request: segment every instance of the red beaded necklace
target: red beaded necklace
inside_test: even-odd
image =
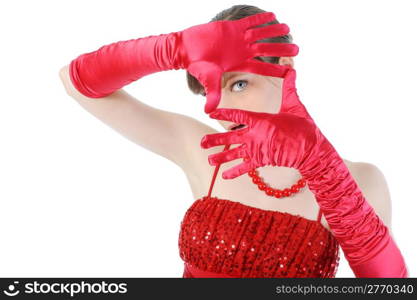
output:
[[[258,171],[254,168],[248,172],[249,177],[251,177],[254,184],[258,185],[259,190],[263,191],[269,196],[278,198],[282,198],[290,196],[298,192],[304,187],[306,186],[306,180],[303,178],[300,179],[294,184],[289,188],[281,189],[276,189],[271,187],[263,181],[263,179],[258,175]],[[224,150],[228,150],[230,147],[230,145],[226,145]],[[246,157],[242,159],[245,161],[249,161],[249,157]]]
[[[258,172],[256,169],[252,169],[252,170],[248,172],[248,174],[252,179],[253,183],[257,184],[259,189],[260,190],[264,191],[268,196],[279,198],[287,197],[300,191],[306,184],[306,182],[304,178],[299,179],[298,181],[289,188],[282,189],[276,189],[269,186],[265,183],[261,177],[259,177]]]

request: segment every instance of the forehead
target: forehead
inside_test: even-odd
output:
[[[234,72],[227,72],[223,73],[223,79],[227,80],[228,79],[232,77],[233,77],[245,74],[250,74],[246,72],[240,72],[236,71]]]

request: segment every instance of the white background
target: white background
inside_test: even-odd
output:
[[[219,12],[235,4],[250,4],[275,13],[279,21],[289,25],[295,42],[301,49],[294,62],[298,76],[297,84],[300,97],[322,131],[343,157],[349,160],[373,163],[383,171],[389,185],[393,206],[393,234],[407,262],[411,278],[416,276],[417,263],[415,234],[416,220],[416,124],[417,94],[415,88],[417,64],[416,20],[414,1],[200,1],[2,1],[0,5],[0,25],[1,31],[0,62],[1,104],[0,115],[0,225],[1,231],[0,276],[70,276],[181,277],[183,270],[178,248],[179,225],[185,212],[194,200],[186,178],[181,169],[168,160],[146,150],[124,138],[82,109],[76,101],[67,95],[58,75],[59,69],[77,56],[116,41],[178,31],[207,22]],[[124,88],[140,100],[155,107],[192,116],[220,129],[219,125],[203,112],[204,98],[192,94],[187,88],[184,70],[154,73]],[[354,277],[342,255],[337,277]]]

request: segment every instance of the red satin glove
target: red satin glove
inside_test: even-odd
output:
[[[157,72],[175,69],[186,69],[204,85],[207,97],[205,112],[209,113],[217,107],[221,96],[221,81],[223,72],[234,71],[251,72],[264,75],[282,77],[285,73],[288,67],[261,62],[253,58],[257,56],[295,56],[298,52],[298,48],[295,44],[263,43],[255,43],[255,41],[271,37],[284,35],[289,33],[289,27],[284,24],[275,24],[257,28],[252,28],[274,20],[276,16],[271,12],[265,12],[246,17],[238,20],[222,20],[194,26],[181,31],[118,42],[103,46],[96,51],[82,54],[70,63],[70,77],[74,86],[83,94],[92,98],[97,98],[106,96],[128,84],[146,75]]]
[[[402,255],[396,244],[390,235],[388,229],[366,200],[351,174],[336,150],[321,132],[298,98],[295,86],[296,73],[294,69],[290,69],[284,78],[283,99],[280,111],[276,114],[253,112],[236,109],[218,109],[209,116],[219,120],[225,120],[247,125],[247,127],[230,132],[205,135],[200,143],[203,148],[221,145],[242,144],[238,147],[209,156],[209,163],[213,165],[230,161],[239,158],[244,158],[244,162],[222,173],[224,179],[231,179],[241,175],[254,168],[268,165],[290,167],[298,169],[307,182],[325,216],[333,234],[340,244],[347,260],[356,277],[408,277],[407,269]]]

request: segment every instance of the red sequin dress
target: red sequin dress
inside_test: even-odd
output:
[[[211,197],[211,193],[220,165],[215,168],[208,195],[197,200],[187,210],[181,223],[178,243],[181,258],[184,262],[183,278],[202,277],[221,277],[225,278],[242,277],[270,278],[289,277],[335,277],[339,263],[339,244],[330,231],[320,223],[322,213],[320,209],[317,220],[310,220],[298,215],[283,212],[261,209],[230,200]]]

